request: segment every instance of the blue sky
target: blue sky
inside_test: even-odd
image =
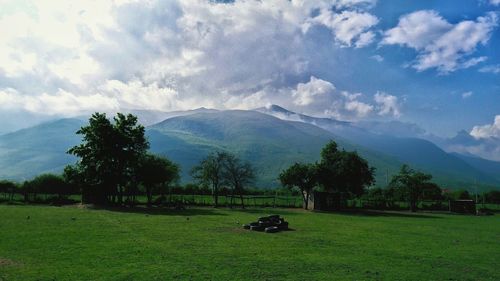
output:
[[[200,0],[175,1],[10,1],[0,0],[0,110],[3,115],[15,114],[39,118],[79,115],[99,110],[111,112],[126,108],[169,111],[190,109],[203,106],[224,109],[250,109],[275,103],[302,113],[352,121],[393,120],[418,124],[432,135],[451,136],[463,129],[476,138],[500,138],[500,101],[500,0],[445,1],[319,0],[234,1],[226,4]]]

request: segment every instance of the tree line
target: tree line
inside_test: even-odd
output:
[[[263,191],[250,190],[249,186],[255,181],[256,173],[251,164],[226,151],[214,151],[204,158],[190,172],[197,184],[189,184],[183,189],[179,189],[180,169],[179,165],[164,157],[148,153],[149,143],[145,135],[145,128],[139,124],[136,116],[118,113],[111,121],[104,113],[95,113],[90,117],[88,125],[81,127],[76,133],[82,136],[82,142],[67,151],[78,158],[77,162],[64,168],[63,175],[43,174],[19,185],[9,181],[0,181],[0,191],[6,199],[11,200],[15,193],[21,193],[26,201],[34,201],[38,194],[53,194],[58,201],[62,201],[71,194],[81,194],[81,202],[108,205],[118,205],[135,204],[137,195],[146,194],[148,207],[154,202],[162,202],[168,192],[195,192],[212,195],[215,207],[219,206],[219,195],[230,196],[231,207],[238,201],[242,208],[245,208],[243,195]],[[442,190],[432,181],[432,176],[412,169],[404,164],[398,174],[393,176],[389,185],[385,188],[367,188],[374,185],[374,168],[369,166],[368,162],[355,152],[341,150],[334,141],[329,141],[321,151],[319,161],[315,163],[295,163],[281,172],[278,178],[284,188],[301,194],[306,210],[312,194],[316,190],[342,194],[345,199],[356,198],[382,199],[386,201],[397,200],[407,201],[412,211],[416,211],[419,201],[428,198],[442,198]],[[498,192],[493,191],[487,194],[488,200],[498,202]],[[154,200],[154,195],[161,196]]]

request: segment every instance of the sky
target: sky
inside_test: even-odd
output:
[[[300,113],[351,121],[399,121],[417,124],[428,133],[449,138],[462,129],[477,139],[500,139],[500,0],[436,0],[418,1],[378,0],[279,0],[269,1],[241,0],[221,2],[196,0],[141,1],[127,0],[103,1],[53,1],[0,0],[0,117],[17,116],[42,119],[52,117],[75,116],[97,111],[118,111],[122,109],[139,109],[169,111],[204,107],[222,109],[249,109],[276,104]]]

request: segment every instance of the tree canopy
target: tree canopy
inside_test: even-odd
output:
[[[423,198],[425,191],[428,191],[428,194],[436,194],[437,185],[429,181],[432,179],[432,175],[423,173],[412,169],[407,165],[403,165],[400,170],[398,174],[393,176],[389,185],[389,187],[398,191],[399,191],[403,198],[409,202],[411,212],[415,212],[417,209],[418,201]]]
[[[240,197],[242,209],[244,205],[243,192],[244,186],[250,183],[255,179],[255,175],[254,170],[250,163],[241,161],[240,159],[233,154],[226,153],[222,163],[223,163],[223,176],[225,180],[232,188],[232,199],[236,192]]]
[[[166,158],[150,154],[144,154],[138,162],[137,179],[144,187],[147,195],[148,205],[152,205],[152,198],[154,190],[164,193],[164,190],[169,184],[178,180],[180,170],[179,166]]]
[[[242,207],[244,208],[243,194],[244,186],[252,182],[255,178],[255,173],[253,167],[247,162],[243,162],[236,156],[227,152],[217,151],[211,153],[192,169],[191,174],[199,183],[205,186],[211,186],[214,199],[214,205],[218,207],[218,198],[220,190],[223,185],[230,185],[232,192],[232,199],[235,194],[239,194]]]
[[[114,122],[111,122],[104,113],[94,113],[89,120],[89,125],[83,127],[76,133],[83,136],[83,142],[67,152],[80,158],[77,169],[82,173],[85,184],[91,191],[88,198],[92,201],[102,203],[113,201],[117,198],[120,205],[123,201],[124,189],[127,183],[133,180],[134,173],[137,168],[137,160],[144,155],[149,147],[148,141],[146,140],[144,127],[137,122],[137,117],[130,114],[126,115],[119,113],[114,118]]]
[[[279,175],[279,179],[282,185],[290,189],[297,188],[301,191],[305,209],[308,209],[308,204],[310,195],[314,188],[317,184],[317,169],[316,165],[310,164],[295,163],[295,164],[286,169]]]
[[[321,151],[321,161],[317,164],[318,174],[318,182],[326,191],[333,192],[337,192],[357,196],[363,194],[365,187],[371,185],[375,182],[374,177],[374,168],[369,166],[368,162],[357,154],[356,152],[350,152],[342,150],[339,150],[337,145],[334,141],[330,141]]]

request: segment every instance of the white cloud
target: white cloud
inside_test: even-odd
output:
[[[350,101],[345,104],[345,109],[349,111],[354,112],[358,118],[362,118],[366,116],[372,112],[374,108],[374,106],[369,104],[354,100],[355,101]]]
[[[315,116],[332,117],[341,120],[357,120],[368,117],[374,110],[375,106],[363,100],[364,96],[362,93],[351,93],[347,91],[338,91],[334,85],[330,82],[311,76],[309,81],[305,83],[301,83],[297,84],[296,88],[291,90],[293,99],[291,104],[287,104],[286,95],[290,90],[286,89],[281,89],[273,96],[282,96],[276,100],[270,100],[269,103],[276,103],[281,104],[297,112]]]
[[[60,89],[56,92],[52,94],[46,93],[42,93],[38,95],[26,95],[19,92],[14,89],[8,88],[0,91],[0,109],[9,110],[21,109],[35,113],[42,113],[50,115],[75,115],[89,113],[97,110],[107,112],[116,111],[120,109],[145,109],[162,110],[187,109],[187,106],[179,102],[177,98],[178,93],[174,90],[169,88],[159,88],[156,83],[145,85],[140,81],[137,80],[126,83],[116,80],[110,80],[98,88],[98,92],[86,95],[80,94],[79,95]]]
[[[102,111],[109,111],[116,110],[120,107],[118,101],[112,98],[96,94],[92,95],[75,95],[60,89],[54,94],[43,93],[35,96],[24,95],[13,89],[9,89],[0,90],[0,109],[5,110],[16,110],[21,109],[29,112],[38,113],[43,113],[49,115],[70,114],[88,112],[98,109]]]
[[[461,95],[463,99],[466,99],[472,96],[473,94],[473,92],[472,91],[469,91],[462,93],[462,95]]]
[[[500,138],[500,115],[496,115],[493,124],[474,126],[470,133],[474,138],[479,139],[485,139],[494,137],[495,138]]]
[[[383,116],[386,115],[390,115],[396,117],[400,117],[401,115],[400,105],[397,97],[383,92],[377,92],[374,97],[375,101],[378,105],[378,114]]]
[[[137,1],[75,1],[53,0],[27,1],[25,7],[18,1],[2,1],[2,6],[17,7],[3,11],[0,22],[0,73],[3,107],[16,107],[48,114],[78,114],[83,111],[94,110],[133,108],[163,110],[184,109],[204,106],[220,108],[249,108],[277,100],[285,102],[292,99],[303,106],[325,111],[315,103],[322,94],[297,87],[297,81],[314,73],[310,67],[323,59],[314,52],[319,43],[303,28],[314,25],[329,29],[333,37],[341,46],[363,47],[374,40],[375,34],[371,29],[379,20],[366,11],[375,4],[376,0],[278,0],[274,1],[240,0],[225,4],[207,0]],[[347,110],[342,102],[343,111],[368,111],[366,106],[351,104]],[[293,90],[301,93],[292,98]]]
[[[308,21],[306,25],[305,24],[306,30],[311,25],[319,24],[329,28],[332,32],[335,39],[340,45],[350,47],[354,45],[357,48],[363,47],[369,44],[373,41],[375,36],[373,32],[369,30],[378,23],[378,18],[367,12],[349,11],[344,11],[340,13],[337,13],[329,9],[322,9],[319,15]]]
[[[386,45],[395,44],[405,46],[414,49],[418,52],[418,56],[412,66],[419,71],[435,68],[441,73],[448,73],[463,68],[468,68],[486,60],[486,57],[470,57],[476,50],[478,45],[483,45],[487,43],[491,36],[493,29],[498,25],[498,17],[496,13],[490,11],[483,16],[479,17],[474,21],[466,20],[453,24],[450,23],[440,16],[436,11],[428,10],[424,10],[411,13],[400,17],[399,22],[397,26],[384,32],[384,38],[381,43]]]
[[[385,60],[384,59],[381,55],[374,55],[369,58],[371,58],[377,61],[377,62],[381,62]]]
[[[500,5],[500,0],[491,0],[489,1],[491,5]]]
[[[498,65],[488,65],[483,67],[479,69],[479,72],[488,73],[499,74],[500,72],[500,64],[496,64]]]
[[[335,90],[335,86],[331,83],[327,81],[318,79],[312,75],[309,82],[305,83],[300,83],[297,85],[297,89],[292,92],[292,95],[294,104],[301,106],[308,106],[314,102],[318,102],[319,99],[323,100],[329,94]]]

